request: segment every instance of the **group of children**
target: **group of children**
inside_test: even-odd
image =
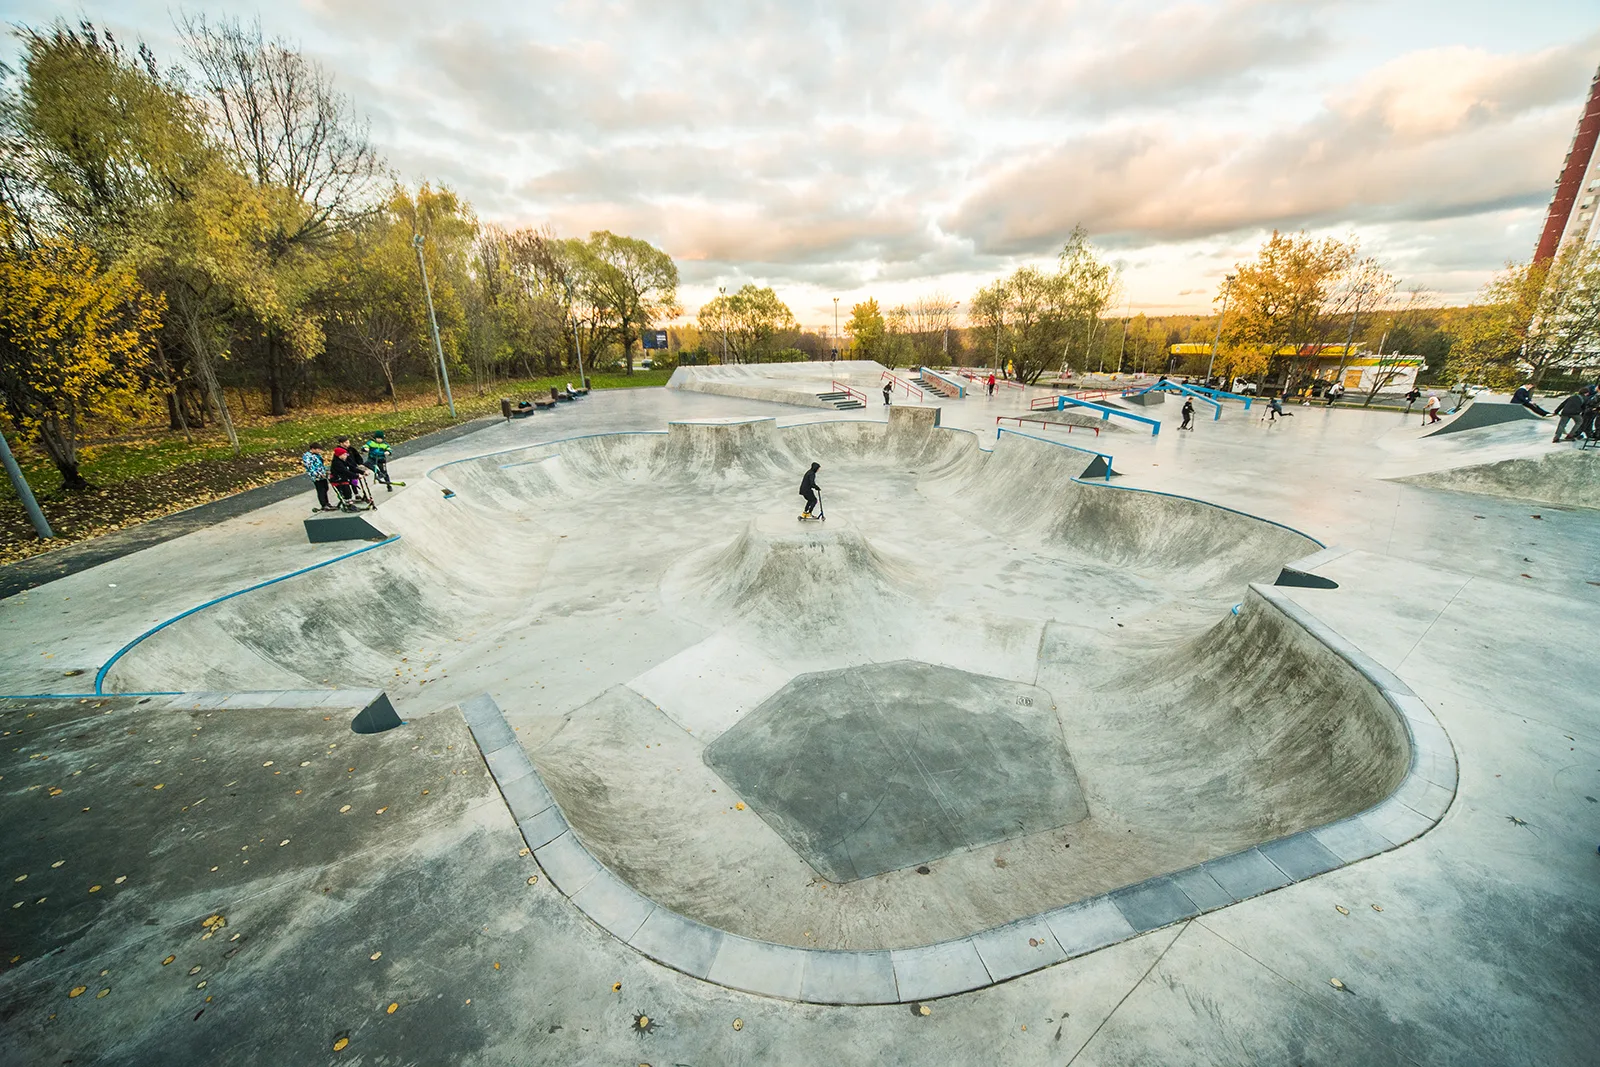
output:
[[[387,463],[392,451],[383,431],[375,431],[360,449],[353,445],[349,436],[342,435],[337,438],[330,462],[324,460],[322,443],[313,441],[302,456],[302,463],[306,476],[313,481],[320,511],[355,510],[376,505],[362,483],[363,476],[370,471],[374,481],[383,484],[390,492],[397,483],[392,481],[387,470]],[[338,504],[330,502],[329,488],[331,484],[338,497]]]

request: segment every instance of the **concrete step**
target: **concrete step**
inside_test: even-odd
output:
[[[860,409],[866,406],[858,400],[850,399],[838,400],[834,401],[835,407],[841,410]]]

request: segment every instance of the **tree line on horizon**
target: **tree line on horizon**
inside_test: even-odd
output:
[[[576,365],[617,364],[631,375],[642,328],[677,314],[678,271],[670,256],[643,240],[606,231],[565,239],[546,229],[511,230],[480,223],[468,202],[447,187],[400,183],[372,146],[366,123],[318,65],[253,24],[185,15],[178,20],[182,62],[164,66],[144,43],[128,50],[108,31],[89,23],[17,29],[21,56],[0,90],[0,412],[17,436],[48,454],[69,489],[83,488],[77,450],[85,438],[160,419],[185,436],[209,425],[221,428],[238,451],[231,406],[254,392],[279,417],[324,395],[396,399],[400,383],[421,381],[443,391],[425,290],[430,288],[439,348],[452,379],[480,392],[505,378],[574,373]]]

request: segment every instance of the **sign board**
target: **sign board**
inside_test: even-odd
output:
[[[655,349],[664,350],[668,349],[668,335],[666,330],[645,330],[642,334],[642,345],[644,349],[650,350]]]

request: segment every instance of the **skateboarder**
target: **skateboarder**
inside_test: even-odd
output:
[[[995,374],[991,372],[988,376],[987,381],[987,393],[989,397],[993,397],[996,390],[996,378]]]
[[[1534,402],[1531,391],[1531,383],[1518,386],[1512,396],[1511,403],[1523,406],[1535,414],[1541,416],[1546,416],[1551,414]]]
[[[1181,410],[1182,416],[1182,423],[1179,430],[1194,430],[1192,422],[1195,409],[1191,398],[1186,398]]]
[[[802,519],[810,518],[817,503],[817,496],[820,489],[816,482],[816,476],[821,467],[819,463],[813,462],[803,478],[800,486],[799,493],[806,501]]]

